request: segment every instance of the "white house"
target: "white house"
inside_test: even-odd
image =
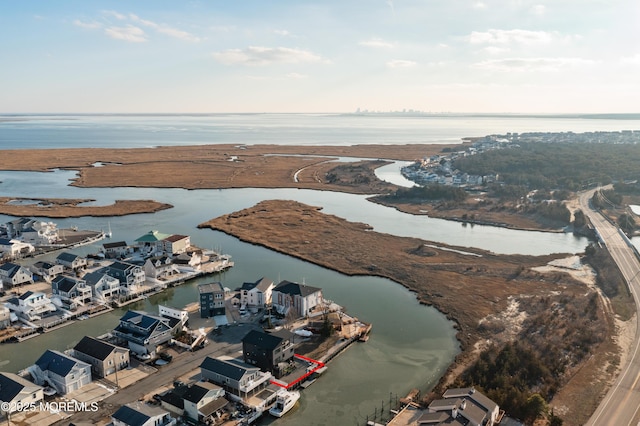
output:
[[[35,247],[31,244],[27,243],[14,239],[0,238],[0,256],[5,258],[14,259],[22,257],[26,255],[35,251]]]
[[[28,369],[36,384],[43,385],[46,383],[62,395],[78,390],[92,381],[91,370],[91,365],[60,352],[53,350],[48,350]]]
[[[190,240],[190,236],[180,235],[172,235],[167,237],[162,241],[163,247],[163,251],[168,254],[178,254],[186,252],[191,246]]]
[[[22,241],[37,246],[48,246],[56,244],[59,238],[59,232],[55,223],[32,220],[26,224],[22,229],[21,234]]]
[[[157,279],[162,279],[170,277],[180,272],[178,268],[174,265],[171,257],[164,255],[160,256],[155,256],[150,258],[145,261],[144,268],[145,276],[150,278]]]
[[[59,264],[55,264],[43,261],[38,261],[30,267],[31,271],[36,274],[42,277],[46,281],[51,281],[55,277],[63,273],[64,269],[63,265]]]
[[[47,314],[47,313],[56,311],[56,308],[49,298],[46,297],[44,293],[28,291],[18,297],[10,298],[5,305],[7,307],[18,316],[30,321],[41,319],[41,316]]]
[[[22,407],[37,406],[43,399],[43,388],[13,373],[0,372],[0,401],[9,408],[9,412],[15,411]]]
[[[85,274],[83,277],[87,285],[91,288],[93,297],[98,302],[107,302],[118,297],[120,290],[120,281],[116,278],[101,272],[96,271]]]
[[[0,280],[4,286],[12,287],[25,284],[30,284],[34,282],[32,272],[27,268],[17,264],[8,262],[0,265]]]
[[[293,309],[299,317],[304,317],[310,314],[316,306],[321,306],[324,301],[321,288],[301,284],[284,280],[279,283],[272,291],[272,306],[279,312],[286,313]]]
[[[272,303],[272,292],[275,286],[274,282],[264,277],[253,283],[247,282],[243,283],[240,292],[240,298],[242,306],[264,307]]]

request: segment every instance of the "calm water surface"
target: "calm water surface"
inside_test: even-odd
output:
[[[326,297],[346,306],[349,313],[374,324],[372,338],[365,344],[355,345],[332,362],[325,376],[304,392],[299,410],[277,422],[284,425],[307,424],[314,425],[359,424],[393,393],[402,396],[413,387],[427,389],[435,383],[459,350],[452,324],[434,309],[419,305],[413,295],[396,283],[375,277],[350,277],[259,247],[243,243],[222,233],[196,228],[197,224],[217,216],[249,207],[264,199],[290,199],[322,207],[325,213],[372,225],[376,231],[466,247],[479,247],[499,253],[545,254],[554,252],[573,253],[583,251],[588,240],[567,234],[517,231],[483,226],[468,226],[424,216],[411,216],[368,202],[364,196],[293,189],[272,189],[201,190],[125,188],[77,188],[67,186],[75,172],[57,171],[53,173],[0,172],[0,196],[17,197],[91,198],[96,205],[109,204],[118,199],[152,199],[173,204],[174,208],[157,213],[108,218],[76,218],[56,220],[60,227],[76,226],[81,229],[113,229],[113,241],[125,240],[129,242],[150,230],[191,235],[193,244],[206,248],[215,248],[231,255],[236,263],[234,268],[216,277],[196,280],[136,304],[133,308],[155,311],[157,303],[181,306],[196,301],[198,282],[216,279],[231,289],[264,276],[276,281],[286,279],[322,287]],[[0,121],[0,149],[67,147],[134,147],[215,143],[256,144],[260,143],[346,145],[373,143],[397,144],[459,142],[462,137],[519,131],[577,131],[639,129],[639,121],[608,120],[454,117],[362,117],[325,114],[257,114],[222,114],[202,116],[99,116],[27,117],[26,121]],[[97,335],[112,330],[124,311],[120,310],[78,323],[19,344],[0,346],[0,370],[17,371],[33,363],[46,348],[65,349],[71,347],[85,335]],[[381,178],[402,185],[411,185],[399,175],[399,163],[377,171]],[[97,251],[100,245],[82,247],[76,251],[85,254]],[[0,215],[0,221],[5,222],[13,218]]]

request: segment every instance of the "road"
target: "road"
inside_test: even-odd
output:
[[[636,327],[636,332],[627,363],[622,368],[620,375],[587,423],[590,426],[613,425],[617,426],[626,425],[638,425],[640,417],[640,327]],[[580,205],[582,210],[591,221],[623,275],[633,296],[637,312],[640,307],[640,263],[633,249],[629,246],[616,227],[609,222],[598,212],[591,208],[589,201],[596,190],[592,190],[580,195]]]

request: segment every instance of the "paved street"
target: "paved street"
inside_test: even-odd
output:
[[[610,425],[614,426],[629,425],[637,425],[640,419],[640,387],[638,383],[640,379],[640,327],[637,327],[634,340],[627,365],[622,366],[622,372],[587,424],[593,426]],[[589,202],[595,190],[591,190],[581,195],[580,200],[581,209],[589,218],[617,264],[628,284],[638,309],[640,302],[638,296],[640,292],[640,263],[634,251],[627,243],[616,227],[607,221],[602,215],[591,208]]]

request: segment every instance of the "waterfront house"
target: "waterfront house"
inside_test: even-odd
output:
[[[19,317],[29,321],[39,320],[44,316],[57,309],[51,301],[44,293],[28,291],[19,296],[9,299],[5,305],[7,307]]]
[[[171,255],[185,253],[191,246],[190,237],[183,235],[171,235],[162,240],[163,249],[164,253]]]
[[[120,291],[120,281],[116,278],[110,276],[101,272],[95,271],[85,274],[83,277],[86,283],[91,289],[94,300],[102,303],[107,302],[117,297]]]
[[[472,426],[496,426],[499,415],[499,406],[483,394],[472,388],[456,388],[445,391],[442,398],[432,401],[429,405],[427,410],[414,410],[410,414],[405,407],[388,425],[399,425],[414,424],[418,425],[461,424]],[[406,421],[410,418],[411,422]]]
[[[242,306],[259,307],[264,307],[271,304],[272,298],[272,294],[275,284],[270,280],[264,277],[263,277],[255,282],[244,282],[240,290],[240,301]]]
[[[11,312],[8,308],[3,305],[0,305],[0,330],[9,327],[11,323]]]
[[[92,299],[92,292],[91,287],[87,285],[85,280],[63,275],[59,275],[53,279],[51,283],[52,287],[52,294],[59,297],[64,303],[73,309],[79,305],[83,305],[86,303],[90,303]]]
[[[126,256],[131,252],[129,247],[125,241],[119,241],[117,242],[103,243],[103,250],[106,258],[122,258]]]
[[[7,234],[9,238],[14,238],[21,235],[22,231],[25,227],[29,227],[34,219],[26,218],[22,217],[17,219],[10,221],[6,223],[6,228]]]
[[[20,230],[21,240],[26,243],[29,243],[35,246],[50,246],[56,244],[59,239],[59,232],[55,223],[34,220],[30,220],[22,225],[22,229]]]
[[[14,259],[18,258],[23,257],[35,251],[35,247],[33,245],[14,239],[0,238],[0,257],[8,259]]]
[[[63,395],[80,389],[92,381],[91,368],[89,364],[57,351],[53,350],[48,350],[28,369],[36,384],[41,385],[47,384],[56,390],[58,394]]]
[[[143,256],[148,256],[154,253],[162,253],[164,250],[164,240],[171,236],[168,234],[163,234],[156,230],[152,230],[138,238],[135,241],[136,246],[139,248]]]
[[[103,273],[119,280],[120,284],[120,294],[133,294],[138,292],[138,286],[143,284],[146,278],[143,268],[140,266],[125,262],[119,261],[114,261],[114,262],[97,270],[97,272]]]
[[[171,257],[164,255],[151,257],[145,261],[144,268],[145,276],[150,278],[157,279],[165,279],[170,277],[175,274],[179,274],[180,272],[178,268],[174,265]]]
[[[225,292],[224,288],[220,282],[215,282],[213,283],[207,283],[198,285],[198,289],[200,298],[200,310],[201,318],[208,318],[220,315],[225,315]]]
[[[0,280],[2,283],[3,287],[14,287],[19,285],[30,284],[34,283],[33,275],[29,269],[20,265],[9,262],[0,265]]]
[[[263,371],[269,371],[277,378],[281,377],[282,368],[294,356],[293,333],[284,329],[271,334],[256,330],[252,330],[245,335],[242,340],[243,354],[243,359],[245,363],[257,366]]]
[[[222,387],[231,399],[243,401],[258,393],[268,386],[273,376],[270,372],[263,372],[258,368],[233,359],[227,360],[206,357],[200,365],[202,379],[203,378],[210,381]]]
[[[188,421],[200,424],[208,424],[208,421],[214,418],[228,405],[228,401],[224,398],[225,392],[222,388],[210,382],[201,381],[187,385],[179,384],[173,389],[160,396],[160,401],[162,407],[177,415],[186,417]]]
[[[42,277],[43,280],[50,282],[54,278],[59,275],[63,273],[64,267],[60,264],[56,264],[48,262],[43,261],[39,261],[31,266],[31,271],[36,274]]]
[[[192,248],[187,251],[179,254],[173,257],[174,264],[179,265],[185,265],[194,268],[201,264],[203,261],[203,252],[199,249],[194,249]]]
[[[87,259],[76,254],[69,252],[61,252],[56,258],[56,262],[64,267],[73,271],[77,271],[87,266]]]
[[[158,407],[152,406],[139,402],[135,402],[124,405],[111,415],[112,426],[172,426],[177,424],[177,421],[166,411]]]
[[[320,288],[283,280],[272,290],[272,305],[277,311],[283,314],[288,314],[290,310],[294,310],[298,317],[305,317],[311,313],[317,306],[321,306],[324,302],[322,294],[322,289]]]
[[[121,317],[119,325],[115,328],[113,334],[129,347],[132,352],[139,354],[155,354],[158,346],[169,342],[178,332],[182,330],[182,324],[180,320],[173,318],[166,318],[148,314],[144,312],[133,311],[129,311]]]
[[[128,367],[130,362],[130,352],[128,349],[116,346],[104,341],[85,335],[73,349],[73,356],[77,359],[90,364],[93,377],[102,378]]]
[[[0,401],[9,408],[9,412],[15,411],[22,407],[26,407],[39,404],[44,399],[43,388],[15,374],[6,372],[0,372]],[[2,414],[7,414],[3,412]]]
[[[165,318],[171,318],[179,320],[183,327],[188,321],[189,317],[188,315],[188,311],[184,310],[177,309],[162,305],[158,305],[159,315]]]

